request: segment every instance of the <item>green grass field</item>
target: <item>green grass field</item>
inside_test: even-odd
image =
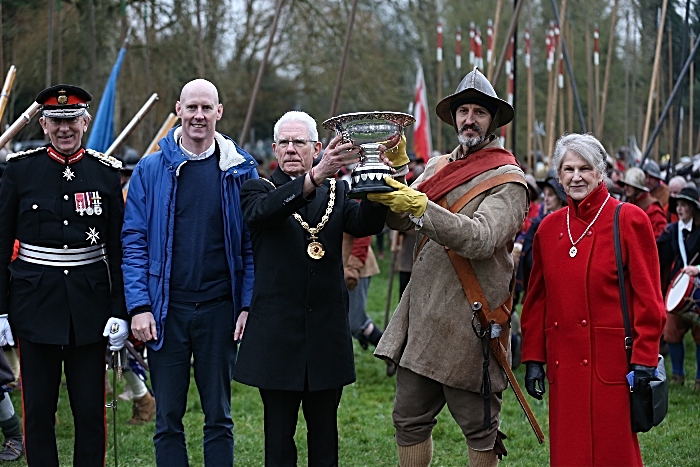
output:
[[[398,466],[391,416],[396,379],[385,376],[385,364],[355,344],[357,382],[345,388],[339,412],[340,448],[340,466]],[[690,375],[684,387],[670,387],[669,415],[660,426],[639,437],[645,464],[649,466],[687,466],[700,465],[700,442],[697,437],[700,430],[700,394],[692,391],[695,349],[691,339],[687,336],[686,374]],[[263,444],[262,404],[256,389],[234,383],[232,391],[232,413],[235,425],[235,465],[246,466],[260,466],[264,465]],[[548,443],[539,446],[510,388],[505,394],[502,415],[502,429],[507,435],[506,445],[509,453],[500,464],[506,466],[539,466],[548,464]],[[130,404],[119,402],[117,414],[119,466],[156,466],[152,438],[154,430],[154,422],[141,426],[130,426],[125,423],[131,414]],[[461,432],[448,413],[444,410],[434,431],[434,449],[433,466],[467,466],[466,446]],[[192,381],[185,422],[190,461],[193,467],[203,466],[202,443],[203,414],[196,389]],[[73,428],[67,394],[62,388],[58,417],[60,422],[56,429],[62,466],[72,465]],[[383,272],[372,279],[368,309],[375,322],[383,327],[389,260],[379,261]],[[547,407],[545,403],[527,397],[544,431],[548,435]],[[306,465],[305,427],[301,413],[297,436],[300,465]],[[109,447],[107,466],[114,466],[112,446],[112,412],[108,411]],[[395,277],[392,311],[396,303],[399,277]],[[19,392],[12,393],[16,409],[21,410]],[[15,462],[5,462],[3,466],[11,467],[27,465],[23,460]],[[516,373],[522,385],[524,368],[520,367]]]

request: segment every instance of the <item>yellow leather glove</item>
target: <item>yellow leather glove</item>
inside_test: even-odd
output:
[[[384,154],[393,164],[393,166],[395,169],[405,165],[409,163],[409,158],[406,151],[406,138],[405,134],[402,134],[400,142],[392,148],[387,150]]]
[[[371,201],[380,203],[388,207],[395,213],[402,213],[409,212],[416,217],[421,217],[427,208],[427,197],[425,194],[413,189],[402,183],[397,181],[390,177],[384,179],[386,184],[396,189],[396,191],[385,193],[369,193],[366,198]]]

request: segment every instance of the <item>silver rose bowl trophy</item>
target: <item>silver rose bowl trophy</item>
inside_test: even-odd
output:
[[[349,142],[361,148],[359,163],[352,172],[352,188],[347,195],[352,198],[365,198],[367,193],[376,192],[389,192],[395,190],[384,183],[384,178],[391,175],[391,168],[381,161],[378,148],[381,143],[389,150],[399,144],[404,128],[414,123],[416,118],[408,114],[398,112],[380,111],[373,112],[361,112],[345,114],[323,121],[323,127],[328,130],[334,131],[342,137],[344,143]]]

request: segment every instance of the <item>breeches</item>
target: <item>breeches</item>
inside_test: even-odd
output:
[[[446,403],[452,416],[460,427],[470,448],[479,451],[492,450],[496,438],[502,399],[501,393],[492,393],[490,397],[490,428],[483,430],[484,410],[484,403],[480,394],[447,386],[399,366],[397,373],[395,407],[392,415],[396,433],[396,440],[398,445],[411,445],[419,443],[431,436],[432,430],[437,422],[437,417]]]

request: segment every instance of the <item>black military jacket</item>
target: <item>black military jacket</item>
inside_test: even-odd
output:
[[[337,181],[335,203],[327,222],[317,236],[325,251],[322,259],[312,259],[307,252],[310,241],[309,235],[292,215],[296,211],[312,228],[319,224],[327,208],[330,196],[330,185],[328,180],[308,198],[302,196],[304,177],[292,179],[277,168],[270,178],[272,182],[263,179],[249,180],[241,188],[241,204],[245,220],[251,232],[255,269],[255,281],[252,301],[234,372],[234,381],[269,390],[316,391],[341,387],[355,381],[353,349],[348,319],[348,295],[343,276],[342,251],[343,231],[358,237],[376,234],[383,230],[387,208],[364,201],[360,203],[347,197],[348,185],[343,181]]]
[[[72,342],[80,346],[101,340],[105,323],[110,316],[128,319],[124,303],[120,235],[124,209],[119,173],[120,161],[86,149],[81,157],[61,158],[61,162],[48,154],[49,147],[8,155],[8,165],[0,185],[0,314],[8,313],[14,335],[35,343],[66,345]],[[76,249],[106,243],[108,260],[80,266],[60,267],[35,264],[20,259],[10,262],[15,240],[35,246],[62,249]]]

